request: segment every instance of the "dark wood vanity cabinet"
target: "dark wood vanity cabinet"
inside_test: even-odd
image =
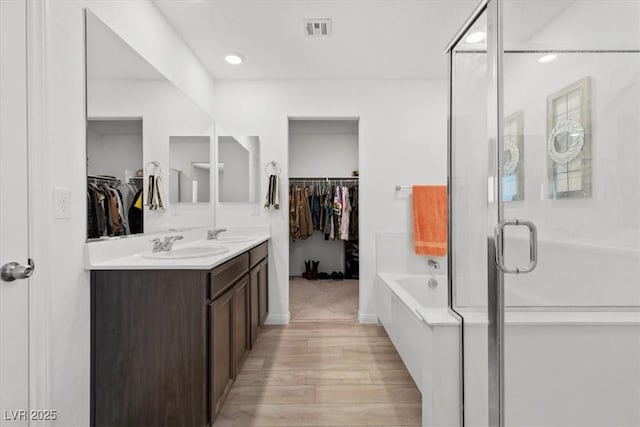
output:
[[[231,386],[235,377],[235,369],[233,355],[233,348],[235,339],[234,334],[234,290],[229,290],[210,304],[211,334],[210,347],[211,396],[211,410],[215,415],[219,412]]]
[[[267,247],[262,245],[250,250],[250,262],[251,266],[250,275],[250,340],[251,348],[253,348],[261,327],[264,325],[268,312],[268,264]]]
[[[91,424],[95,426],[167,426],[171,425],[198,426],[206,425],[208,416],[208,375],[207,274],[195,271],[92,271],[91,279]]]
[[[264,325],[268,314],[268,259],[264,258],[260,264],[259,285],[258,293],[259,315],[259,324],[260,326]]]
[[[267,243],[263,243],[211,270],[115,270],[91,271],[91,426],[212,426],[262,324],[268,310]]]
[[[250,349],[254,348],[259,331],[260,324],[259,319],[259,295],[260,269],[258,265],[257,267],[252,268],[250,274],[250,287],[249,326],[250,336],[249,334],[250,342]]]
[[[249,321],[250,299],[250,294],[249,277],[245,276],[234,288],[233,295],[234,325],[233,335],[235,376],[237,376],[250,350],[250,326]]]

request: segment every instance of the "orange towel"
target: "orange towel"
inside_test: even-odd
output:
[[[447,233],[448,225],[447,214],[448,210],[447,201],[447,186],[423,186],[415,185],[413,188],[413,212],[414,234],[415,253],[420,255],[447,256]]]

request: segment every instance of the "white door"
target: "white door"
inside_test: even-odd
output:
[[[0,283],[0,426],[21,426],[29,424],[29,279],[6,280],[10,275],[19,276],[24,275],[29,256],[28,233],[27,110],[26,17],[26,0],[0,0],[0,267],[12,262],[19,263],[13,271],[6,271]]]

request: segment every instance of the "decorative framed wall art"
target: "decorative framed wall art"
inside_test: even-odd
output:
[[[588,76],[547,97],[547,137],[546,144],[548,180],[550,191],[549,197],[553,199],[568,198],[586,198],[592,195],[592,144],[591,121],[591,80]]]

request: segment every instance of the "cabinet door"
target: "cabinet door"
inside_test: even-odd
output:
[[[92,271],[91,276],[91,353],[92,385],[91,396],[92,426],[100,427],[155,426],[206,426],[209,411],[208,392],[208,349],[207,276],[204,272],[179,270],[135,271],[117,270],[113,271]]]
[[[259,295],[260,275],[261,269],[259,264],[250,271],[250,292],[249,290],[250,298],[250,341],[251,347],[253,350],[259,331],[259,327],[260,323],[259,318]]]
[[[250,346],[249,337],[250,333],[249,324],[249,307],[250,303],[249,296],[249,276],[245,275],[235,286],[233,292],[234,294],[233,299],[234,321],[233,327],[234,347],[234,367],[235,376],[236,378],[248,353]]]
[[[264,325],[268,314],[268,257],[262,261],[260,265],[259,284],[259,322],[260,326]]]
[[[214,420],[220,410],[232,383],[234,375],[233,368],[233,288],[222,295],[210,305],[211,327],[211,348],[210,352],[211,356],[211,411]]]

